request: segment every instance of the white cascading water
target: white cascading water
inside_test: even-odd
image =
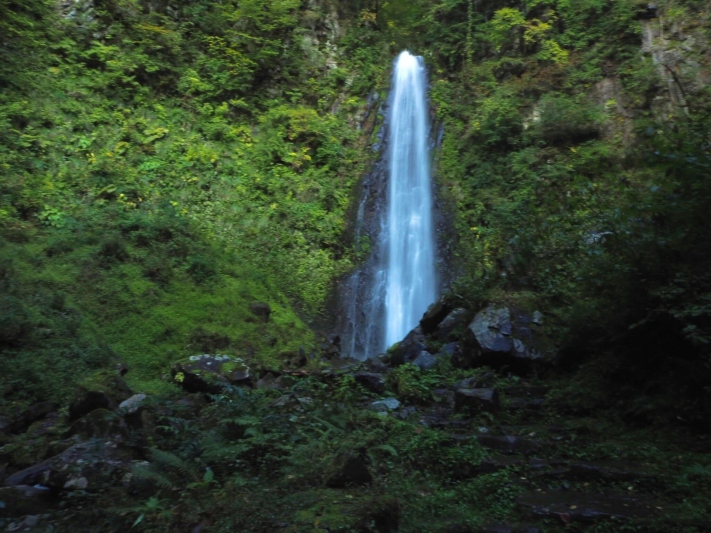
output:
[[[423,59],[406,51],[401,53],[396,61],[393,77],[393,89],[389,136],[389,183],[388,206],[385,223],[381,237],[387,239],[385,306],[385,328],[384,349],[401,340],[407,333],[416,326],[428,307],[436,299],[435,253],[434,232],[432,218],[433,203],[428,144],[428,107],[426,97],[426,73]]]
[[[376,243],[367,261],[341,284],[339,293],[341,310],[339,329],[343,353],[361,360],[381,354],[393,344],[400,341],[416,326],[429,305],[436,300],[438,286],[435,273],[435,245],[434,241],[432,189],[430,174],[428,109],[426,97],[426,72],[422,58],[403,51],[396,60],[384,127],[384,158],[378,161],[373,170],[364,180],[362,197],[359,205],[355,236],[357,242],[366,236]]]

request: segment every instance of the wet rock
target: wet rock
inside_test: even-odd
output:
[[[534,363],[543,362],[543,356],[536,347],[537,343],[530,328],[531,318],[525,313],[512,313],[508,307],[501,307],[491,305],[478,313],[465,331],[463,351],[461,357],[452,359],[459,366],[467,367],[476,366],[490,366],[497,369],[507,367],[511,372],[524,373],[530,370]]]
[[[4,502],[4,507],[0,508],[0,516],[13,516],[15,517],[45,511],[51,509],[53,504],[49,489],[37,486],[17,485],[19,486],[5,487],[0,488],[0,501]]]
[[[328,356],[338,356],[341,352],[341,337],[337,334],[330,334],[326,340],[321,346],[321,349],[324,354]]]
[[[89,486],[93,486],[113,482],[116,476],[121,476],[131,469],[131,456],[127,450],[118,447],[116,443],[93,440],[74,445],[60,454],[47,460],[13,474],[5,480],[4,485],[9,487],[25,485],[30,486],[40,485],[57,490],[63,489],[65,484],[72,479],[85,477]]]
[[[639,495],[619,494],[594,494],[564,491],[550,491],[548,492],[534,492],[522,495],[517,500],[517,505],[522,511],[535,516],[554,518],[558,519],[563,518],[567,522],[591,522],[603,519],[625,519],[653,517],[659,513],[660,501]]]
[[[385,380],[382,374],[366,372],[359,372],[354,375],[355,381],[371,392],[378,394],[382,394],[385,389]]]
[[[204,354],[189,357],[174,364],[171,371],[174,380],[187,391],[193,393],[199,392],[216,394],[220,392],[225,385],[237,385],[250,384],[252,377],[252,371],[242,359],[225,355],[216,355]]]
[[[364,461],[360,458],[351,454],[343,454],[336,459],[333,468],[334,472],[329,476],[326,482],[326,486],[330,488],[343,488],[349,486],[359,486],[371,483],[373,479]]]
[[[426,338],[418,326],[413,330],[399,343],[390,350],[390,361],[392,365],[398,366],[406,363],[410,363],[417,359],[423,351],[427,351],[427,347],[425,343]]]
[[[371,406],[375,411],[379,412],[383,412],[394,411],[400,407],[400,403],[397,399],[393,398],[387,398],[389,399],[378,400],[372,403]]]
[[[445,345],[440,349],[440,353],[452,356],[456,354],[461,352],[461,348],[460,344],[456,342],[452,342]]]
[[[264,389],[283,390],[285,389],[283,377],[277,376],[271,372],[267,372],[266,374],[255,383],[255,389]]]
[[[5,531],[8,533],[47,531],[53,531],[54,527],[49,524],[48,520],[51,515],[45,514],[41,515],[28,515],[17,521],[10,523]]]
[[[411,363],[418,367],[422,370],[428,370],[434,367],[437,363],[437,359],[427,351],[423,351],[419,353],[421,354]]]
[[[469,311],[463,308],[458,308],[450,312],[447,316],[438,326],[433,335],[435,338],[441,341],[445,341],[449,340],[452,333],[459,329],[464,329],[470,316]]]
[[[452,310],[452,306],[447,302],[446,298],[440,298],[438,301],[430,305],[420,321],[420,329],[425,335],[429,335],[435,332],[440,323],[449,315]]]
[[[137,394],[120,403],[118,408],[122,410],[127,414],[131,414],[136,412],[141,406],[143,402],[147,396],[141,393],[142,394]]]
[[[369,359],[366,364],[367,369],[371,372],[377,373],[384,374],[389,371],[390,368],[386,362],[386,358],[388,362],[390,360],[387,359],[385,354],[381,354],[383,358],[379,357]]]
[[[530,455],[539,451],[541,447],[541,442],[512,436],[494,436],[485,434],[476,436],[476,440],[484,447],[504,453],[509,454],[519,453],[525,455]]]
[[[269,322],[271,312],[271,308],[269,304],[262,302],[254,302],[249,305],[249,309],[251,313],[261,321],[265,323]]]
[[[484,412],[497,413],[500,408],[499,397],[496,389],[460,389],[455,392],[455,410],[460,411],[466,411],[472,414],[476,414]]]

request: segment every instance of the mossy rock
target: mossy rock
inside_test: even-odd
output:
[[[253,375],[251,369],[242,359],[226,355],[217,355],[203,354],[192,356],[177,362],[172,366],[171,374],[176,383],[189,392],[219,393],[227,385],[246,385],[251,383]]]

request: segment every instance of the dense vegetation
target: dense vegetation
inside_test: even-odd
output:
[[[58,527],[182,531],[190,527],[268,531],[284,522],[287,531],[386,531],[397,514],[405,531],[443,531],[453,523],[474,527],[515,516],[513,500],[522,489],[510,480],[530,473],[523,468],[460,478],[462,463],[477,463],[488,453],[475,442],[461,443],[413,418],[383,417],[362,407],[377,397],[320,357],[320,338],[330,325],[334,283],[360,261],[368,243],[353,243],[349,230],[360,179],[377,156],[378,106],[387,91],[390,60],[404,47],[423,55],[430,70],[433,119],[444,131],[436,157],[438,202],[451,221],[441,238],[451,244],[452,300],[474,312],[490,301],[543,312],[556,368],[552,391],[545,424],[561,423],[592,442],[581,452],[563,447],[563,455],[680,463],[658,495],[678,501],[679,530],[702,531],[711,467],[702,455],[667,440],[636,446],[651,434],[622,425],[622,421],[704,431],[711,416],[711,226],[709,39],[711,6],[707,0],[662,0],[652,7],[636,0],[306,0],[196,0],[179,6],[163,0],[0,0],[0,414],[10,417],[41,401],[66,406],[80,386],[95,388],[118,364],[127,366],[126,382],[134,391],[146,393],[156,422],[137,445],[150,463],[136,474],[148,483],[124,502],[122,487],[83,501]],[[243,357],[258,372],[281,372],[301,358],[311,378],[285,377],[285,392],[232,388],[212,397],[199,416],[169,373],[172,362],[203,352]],[[418,407],[433,401],[432,391],[472,375],[446,361],[428,373],[406,364],[389,373],[386,393]],[[377,480],[369,491],[323,488],[333,463],[346,452],[365,457]],[[28,434],[3,437],[0,461],[18,469],[50,456],[51,439]],[[561,418],[598,412],[613,420],[600,426]],[[516,416],[497,421],[485,412],[474,425],[527,424]],[[271,318],[265,323],[249,310],[252,302],[269,303]],[[496,376],[491,386],[520,385],[518,377]],[[113,502],[110,510],[98,513],[96,502]]]

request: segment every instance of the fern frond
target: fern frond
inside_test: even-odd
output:
[[[196,466],[172,453],[157,449],[151,449],[151,460],[157,464],[173,469],[179,473],[190,477],[194,480],[201,480],[201,469]]]
[[[154,482],[160,489],[172,489],[174,485],[173,481],[163,473],[149,466],[135,465],[132,470],[133,473],[136,478]]]

